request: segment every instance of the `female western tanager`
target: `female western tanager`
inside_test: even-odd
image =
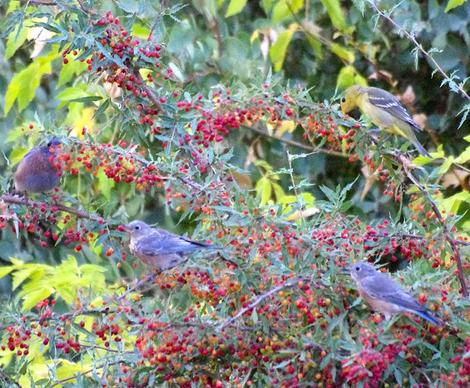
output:
[[[395,96],[384,90],[373,87],[364,87],[356,85],[348,88],[341,100],[341,108],[343,113],[347,113],[357,107],[360,109],[362,113],[369,117],[371,121],[381,129],[394,134],[402,136],[409,140],[421,154],[431,158],[431,156],[418,141],[415,134],[415,130],[422,130]]]

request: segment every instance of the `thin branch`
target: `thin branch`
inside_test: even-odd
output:
[[[421,185],[408,168],[410,163],[402,154],[395,153],[395,158],[402,166],[404,171],[407,176],[416,186],[419,190],[427,199],[433,211],[441,225],[445,239],[447,240],[453,251],[453,257],[457,264],[457,273],[461,286],[463,296],[468,298],[469,294],[465,278],[464,270],[458,246],[456,240],[452,236],[448,227],[437,205],[425,187]]]
[[[104,225],[105,221],[101,216],[96,214],[88,213],[84,211],[60,204],[49,204],[49,203],[31,200],[27,198],[16,195],[9,194],[5,194],[0,197],[0,201],[11,204],[25,205],[25,206],[37,208],[44,206],[52,210],[63,211],[74,215],[80,218],[86,218]]]
[[[12,379],[3,369],[4,368],[0,368],[0,380],[3,380],[3,382],[9,384],[9,386],[14,386],[19,388],[21,387],[19,383]]]
[[[244,127],[254,132],[266,137],[277,140],[288,145],[292,146],[309,151],[313,152],[324,153],[330,155],[341,157],[348,157],[348,155],[341,152],[312,146],[307,144],[288,139],[277,137],[266,132],[267,131],[250,126],[246,126]]]
[[[87,370],[76,374],[70,377],[60,380],[55,381],[57,382],[52,383],[51,387],[62,385],[67,382],[74,380],[81,376],[85,376],[99,369],[103,369],[103,368],[123,363],[125,364],[129,362],[122,360],[117,360],[119,361],[115,361],[96,366]]]
[[[271,289],[265,293],[258,296],[254,299],[254,301],[244,308],[241,309],[237,314],[230,318],[219,324],[217,328],[218,330],[222,330],[233,323],[241,317],[246,313],[253,309],[262,302],[266,299],[280,291],[284,289],[289,288],[295,286],[300,280],[304,279],[300,277],[297,277],[286,282]]]
[[[401,33],[409,39],[421,53],[425,55],[434,66],[437,71],[442,75],[445,80],[449,83],[451,82],[460,93],[463,97],[470,101],[470,97],[468,93],[459,85],[450,78],[435,59],[432,55],[429,54],[417,40],[414,35],[409,32],[396,22],[388,15],[378,8],[374,0],[369,0],[368,2],[372,8],[376,11],[378,15],[387,20]]]

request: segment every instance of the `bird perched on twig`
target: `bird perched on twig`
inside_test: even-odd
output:
[[[390,319],[391,315],[403,312],[409,312],[417,315],[427,320],[435,325],[441,326],[443,323],[440,319],[430,314],[426,308],[420,304],[391,277],[387,274],[377,271],[373,265],[367,262],[359,262],[351,265],[348,269],[350,274],[357,284],[359,293],[366,302],[375,310],[384,314],[386,320]]]
[[[370,120],[381,129],[393,134],[401,136],[409,140],[420,153],[425,156],[431,157],[424,147],[420,144],[415,134],[415,131],[423,131],[413,119],[397,98],[388,92],[378,88],[355,85],[348,88],[341,99],[340,105],[343,113],[347,113],[358,107],[362,113],[369,117]]]
[[[60,178],[60,172],[57,163],[57,156],[60,150],[61,142],[56,138],[52,138],[46,146],[36,147],[29,151],[20,162],[14,176],[14,183],[16,192],[27,192],[34,193],[50,191],[58,185]]]
[[[174,234],[162,229],[151,227],[144,222],[139,220],[135,220],[124,226],[125,230],[130,234],[130,242],[129,247],[131,252],[145,263],[155,267],[161,271],[170,269],[186,261],[188,255],[196,251],[210,249],[221,249],[221,247],[201,242],[194,241],[185,237]]]

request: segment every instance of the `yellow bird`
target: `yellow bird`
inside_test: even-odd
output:
[[[347,113],[358,107],[362,113],[369,117],[370,120],[381,129],[393,134],[401,136],[409,140],[423,156],[431,157],[424,147],[420,144],[415,134],[415,131],[423,131],[412,118],[396,97],[384,90],[373,87],[364,87],[356,85],[348,88],[341,100],[341,109],[343,113]]]

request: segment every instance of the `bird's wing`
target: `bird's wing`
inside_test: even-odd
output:
[[[184,254],[206,247],[207,244],[196,242],[186,238],[166,231],[161,229],[155,229],[151,234],[138,240],[137,245],[137,249],[141,252],[146,255],[169,254]]]
[[[415,311],[416,310],[423,310],[423,307],[406,291],[402,287],[386,274],[378,273],[371,276],[366,277],[361,280],[361,288],[365,291],[373,298],[378,299],[392,303],[401,307]]]
[[[407,123],[416,129],[422,131],[422,129],[412,118],[408,112],[403,106],[397,98],[388,92],[378,88],[370,87],[367,93],[368,99],[370,103],[377,107],[385,110],[393,116]]]

